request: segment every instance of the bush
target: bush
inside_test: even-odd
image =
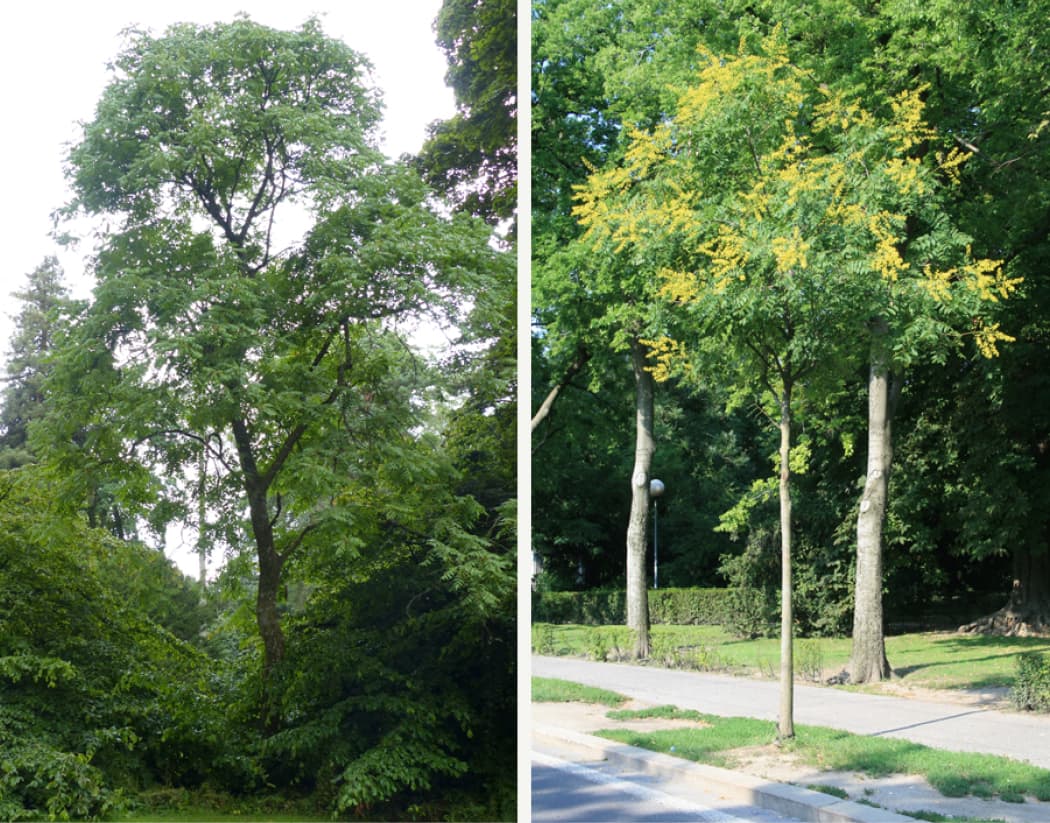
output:
[[[626,622],[626,599],[624,590],[594,590],[582,592],[532,592],[532,618],[534,623],[590,625],[596,626],[621,625]],[[651,624],[676,625],[720,625],[726,622],[730,607],[730,594],[726,589],[692,588],[649,590],[648,595],[650,620]]]
[[[532,620],[537,623],[592,625],[618,625],[626,622],[626,605],[625,592],[621,590],[593,590],[582,592],[533,592],[532,607]]]
[[[1023,710],[1050,712],[1050,658],[1037,653],[1026,653],[1018,656],[1016,681],[1011,694],[1011,698],[1016,707]]]

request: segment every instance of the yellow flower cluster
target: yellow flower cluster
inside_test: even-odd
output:
[[[987,360],[999,355],[997,344],[999,341],[1008,342],[1013,342],[1016,338],[1006,334],[1000,330],[1000,323],[994,323],[986,326],[980,318],[974,318],[974,330],[975,341],[979,351]]]
[[[903,223],[904,219],[902,215],[881,211],[869,217],[868,228],[875,237],[877,242],[876,248],[871,260],[872,269],[886,279],[896,282],[900,274],[909,268],[909,264],[902,259],[898,247],[900,240],[894,230],[894,224]]]
[[[998,302],[999,298],[1005,299],[1016,290],[1017,286],[1022,282],[1024,278],[1007,278],[1002,269],[1002,260],[980,259],[972,262],[965,267],[965,272],[968,276],[967,281],[970,287],[980,295],[981,299],[991,302]],[[970,250],[968,246],[965,253],[970,257]]]
[[[916,89],[903,91],[890,102],[894,115],[893,121],[888,130],[888,137],[904,152],[934,137],[936,132],[924,122],[924,104],[920,96],[928,89],[927,84]]]
[[[869,111],[862,108],[856,100],[849,101],[839,92],[833,92],[825,86],[820,86],[819,91],[826,99],[814,107],[814,130],[819,132],[836,128],[845,131],[855,125],[867,126],[873,123],[873,118]]]
[[[662,336],[654,340],[641,340],[640,342],[649,348],[649,359],[655,361],[654,366],[646,367],[656,382],[664,382],[671,378],[675,372],[688,363],[689,355],[685,344],[667,336]]]
[[[711,271],[713,283],[713,292],[720,295],[734,276],[743,281],[745,277],[743,271],[744,267],[749,259],[749,255],[745,247],[745,239],[723,224],[715,238],[701,245],[699,250],[711,259]]]
[[[951,285],[957,277],[958,271],[956,267],[944,270],[935,270],[927,263],[923,268],[924,279],[920,283],[937,302],[946,302],[951,300]]]
[[[807,268],[807,259],[806,254],[811,246],[802,238],[799,228],[795,225],[791,237],[777,237],[772,240],[772,250],[777,262],[777,270],[782,273],[787,273],[797,266],[802,269]]]
[[[659,271],[658,276],[662,283],[660,290],[661,296],[673,303],[688,303],[698,299],[700,292],[700,288],[697,276],[693,273],[664,268]]]
[[[921,195],[926,193],[926,184],[920,175],[921,167],[921,162],[919,158],[899,158],[895,157],[888,160],[885,167],[887,175],[893,180],[902,196],[913,193]]]
[[[935,156],[938,163],[938,168],[945,173],[948,178],[952,183],[957,184],[960,182],[960,166],[972,156],[970,152],[965,152],[957,148],[953,148],[946,156],[943,152],[937,152]]]

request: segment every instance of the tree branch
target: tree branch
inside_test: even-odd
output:
[[[591,357],[590,353],[581,345],[578,349],[576,356],[566,370],[562,378],[550,391],[531,420],[530,431],[534,431],[538,426],[548,415],[559,393],[582,369]]]

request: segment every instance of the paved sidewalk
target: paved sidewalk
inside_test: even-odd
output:
[[[826,726],[862,734],[900,738],[942,749],[993,754],[1010,757],[1050,769],[1050,717],[994,710],[987,707],[864,694],[837,689],[795,684],[795,723]],[[532,675],[558,678],[605,688],[654,705],[667,704],[724,716],[747,716],[776,721],[780,689],[777,682],[648,667],[639,665],[600,663],[574,658],[533,656]]]
[[[591,736],[593,730],[641,723],[657,729],[665,721],[612,721],[606,717],[607,707],[583,703],[536,703],[531,705],[533,742],[559,743],[600,760],[632,765],[636,770],[660,776],[671,795],[688,791],[691,784],[746,802],[774,808],[813,823],[886,823],[896,813],[934,812],[950,818],[1009,823],[1050,823],[1050,805],[1029,797],[1023,804],[975,797],[944,797],[919,776],[898,774],[876,777],[848,772],[829,772],[783,756],[765,757],[765,751],[750,752],[734,771],[716,770],[660,756]],[[1023,759],[1045,767],[1049,758],[1050,718],[993,709],[987,706],[879,696],[796,684],[796,722],[842,728],[864,734],[881,734],[950,749],[991,753]],[[641,704],[656,705],[670,704],[725,716],[750,716],[774,720],[778,705],[779,683],[622,664],[600,664],[578,659],[533,657],[532,674],[590,684],[625,694]],[[875,809],[793,787],[828,786],[844,791],[851,800],[877,804]]]

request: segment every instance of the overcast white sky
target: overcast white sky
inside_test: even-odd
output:
[[[22,287],[26,277],[49,253],[58,255],[75,296],[86,297],[92,287],[77,256],[60,250],[50,239],[51,213],[68,199],[62,168],[67,144],[78,139],[78,123],[91,119],[97,101],[109,77],[106,65],[120,51],[120,32],[131,25],[159,35],[174,22],[212,23],[231,20],[239,12],[247,13],[253,21],[277,28],[296,29],[311,15],[320,17],[325,34],[340,39],[369,58],[385,100],[384,149],[391,157],[420,149],[428,122],[449,117],[454,111],[453,93],[444,85],[445,59],[435,43],[433,24],[442,0],[308,0],[302,3],[267,0],[181,0],[171,3],[113,0],[98,3],[31,1],[9,5],[2,15],[3,35],[0,44],[0,76],[5,77],[0,152],[4,167],[4,193],[0,200],[2,235],[0,278],[0,351],[6,351],[18,305],[9,295]],[[194,575],[196,559],[188,558],[179,564]]]

